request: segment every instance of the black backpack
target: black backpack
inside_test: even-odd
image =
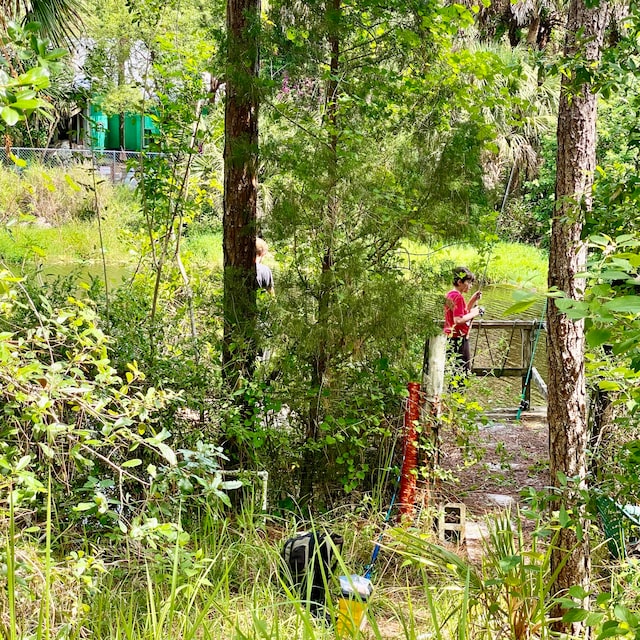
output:
[[[287,540],[284,545],[282,552],[282,557],[291,574],[295,583],[301,580],[305,575],[315,549],[315,538],[312,532],[303,532],[296,536]]]
[[[282,558],[290,573],[294,583],[301,588],[302,593],[308,593],[312,612],[316,614],[325,604],[325,583],[337,564],[336,551],[340,553],[343,543],[343,538],[337,534],[331,533],[303,532],[285,541],[282,552]]]

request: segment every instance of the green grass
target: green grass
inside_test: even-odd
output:
[[[101,181],[94,183],[92,174],[80,166],[65,168],[48,168],[30,166],[22,172],[0,170],[0,208],[4,223],[0,228],[0,258],[14,264],[32,260],[48,265],[101,263],[102,259],[99,222],[102,229],[103,246],[108,264],[122,264],[131,261],[128,244],[124,241],[122,233],[138,215],[139,208],[135,194],[128,188]],[[100,211],[100,222],[96,212]]]
[[[205,264],[213,268],[222,269],[223,265],[222,236],[222,232],[216,232],[208,233],[205,232],[192,235],[188,235],[185,239],[183,247],[185,253],[191,257],[191,260],[197,264]]]
[[[406,265],[426,264],[439,271],[448,265],[452,268],[460,265],[469,267],[477,277],[494,284],[507,284],[519,288],[533,288],[539,290],[546,288],[548,261],[548,254],[537,248],[529,245],[505,242],[497,242],[487,255],[481,255],[476,247],[465,244],[459,244],[428,246],[407,241],[404,244]]]
[[[82,265],[89,267],[102,264],[102,250],[109,266],[115,267],[134,263],[139,244],[131,234],[132,230],[143,226],[137,196],[129,187],[111,185],[107,180],[97,184],[95,194],[92,175],[80,167],[63,168],[49,168],[30,166],[20,173],[14,170],[0,169],[0,210],[4,216],[4,223],[0,228],[0,258],[11,265],[32,261],[44,264],[45,268]],[[221,233],[203,231],[185,235],[182,248],[187,259],[196,264],[222,269],[223,259]],[[101,214],[102,247],[100,239],[100,229],[95,211],[96,202]]]
[[[82,166],[63,168],[30,166],[22,171],[0,169],[0,211],[4,216],[4,224],[0,228],[0,259],[13,264],[34,260],[47,266],[62,265],[99,265],[102,260],[102,248],[109,266],[133,264],[140,244],[131,230],[142,227],[139,201],[131,189],[104,181],[94,184],[92,175]],[[520,288],[544,288],[546,281],[546,255],[532,246],[498,242],[485,257],[479,254],[477,249],[468,245],[429,246],[406,241],[401,250],[408,268],[427,264],[434,271],[445,273],[454,266],[464,264],[492,283],[512,284]],[[184,235],[182,247],[185,262],[221,270],[223,263],[222,234],[198,225]],[[100,210],[103,242],[101,247],[98,222],[95,212],[96,202]]]
[[[102,259],[102,251],[96,222],[71,221],[59,227],[46,228],[29,225],[0,229],[0,255],[6,261],[12,263],[20,262],[31,257],[48,265],[99,264]],[[118,238],[120,226],[117,220],[107,218],[103,223],[104,254],[108,263],[114,265],[131,262],[131,256],[126,246]]]

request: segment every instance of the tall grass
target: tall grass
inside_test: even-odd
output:
[[[189,258],[193,262],[197,264],[206,264],[212,268],[221,270],[223,266],[222,232],[201,232],[187,235],[185,239],[183,247]]]
[[[72,640],[89,637],[99,640],[261,640],[325,640],[336,638],[339,592],[337,576],[362,572],[362,564],[352,559],[353,545],[340,556],[335,575],[326,577],[328,619],[314,617],[308,608],[307,595],[293,587],[280,555],[283,540],[296,530],[289,524],[253,513],[224,518],[212,508],[203,513],[203,529],[196,532],[187,546],[178,540],[164,548],[144,546],[132,547],[127,562],[117,546],[104,549],[107,570],[100,581],[82,595],[86,583],[65,578],[64,589],[77,591],[74,608],[62,608],[63,593],[55,578],[61,578],[64,560],[56,559],[50,535],[45,535],[40,557],[40,572],[50,576],[36,584],[18,576],[15,559],[22,554],[10,502],[7,548],[8,589],[0,591],[0,614],[0,638],[59,638]],[[367,608],[368,624],[363,634],[356,630],[343,633],[341,640],[451,640],[519,640],[551,637],[549,619],[551,572],[549,559],[553,538],[539,549],[535,538],[527,543],[518,519],[506,513],[490,521],[481,566],[473,565],[459,552],[435,544],[426,530],[396,530],[388,540],[374,576],[374,591]],[[353,518],[324,523],[369,551],[375,539],[358,533]],[[30,608],[31,620],[10,601],[25,601],[21,589],[41,605]],[[54,517],[49,509],[47,530]],[[8,610],[3,606],[8,595]]]

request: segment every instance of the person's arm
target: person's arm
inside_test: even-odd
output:
[[[469,310],[462,294],[457,291],[450,299],[453,305],[453,321],[454,325],[460,325],[465,324],[477,316],[480,310],[476,307]]]
[[[482,296],[482,292],[478,289],[471,297],[469,301],[469,308],[473,308],[478,302]]]
[[[468,311],[464,310],[465,311],[464,315],[454,315],[454,324],[457,325],[464,324],[468,322],[476,317],[480,314],[480,307],[475,306]]]

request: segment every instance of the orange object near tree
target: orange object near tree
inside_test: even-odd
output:
[[[421,400],[420,383],[411,382],[407,384],[409,394],[404,419],[403,450],[404,451],[400,481],[399,500],[400,518],[412,517],[414,512],[417,477],[416,469],[418,458],[418,433],[416,425],[420,415]]]

